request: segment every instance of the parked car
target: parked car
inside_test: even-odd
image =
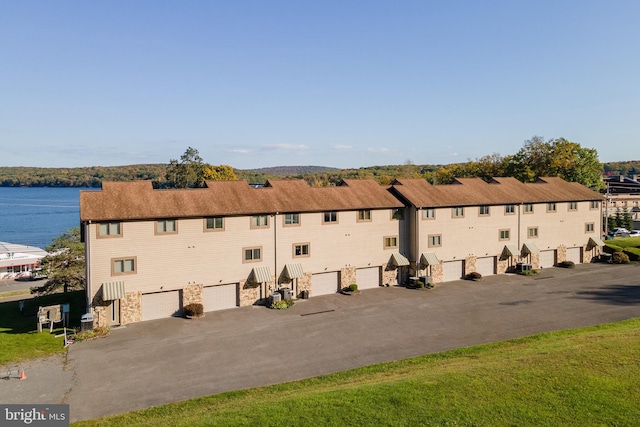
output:
[[[611,236],[618,237],[629,237],[630,233],[626,228],[618,227],[612,229],[607,233]]]
[[[629,232],[629,236],[632,237],[639,237],[640,235],[640,230],[631,230],[633,231]]]

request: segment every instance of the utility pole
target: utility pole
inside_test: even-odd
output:
[[[608,180],[606,184],[607,186],[606,192],[605,207],[605,234],[609,235],[608,234],[609,229],[608,226],[609,215],[608,212],[608,206],[610,198],[610,189]]]

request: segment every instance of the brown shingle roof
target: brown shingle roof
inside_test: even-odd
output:
[[[433,185],[422,179],[395,179],[392,184],[392,192],[399,195],[409,203],[418,207],[459,206],[468,206],[552,202],[602,200],[602,196],[578,183],[567,182],[559,178],[540,178],[536,183],[523,183],[514,178],[495,178],[488,183],[479,178],[458,178],[453,184],[439,185]]]
[[[80,191],[80,215],[82,221],[128,220],[139,219],[247,215],[280,212],[316,212],[330,210],[343,210],[395,208],[404,206],[389,191],[372,180],[346,180],[337,187],[311,187],[304,180],[268,181],[263,188],[254,188],[245,181],[207,181],[207,188],[187,189],[154,190],[150,181],[126,182],[103,182],[102,191]]]

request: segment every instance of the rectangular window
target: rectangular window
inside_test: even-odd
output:
[[[251,224],[250,228],[268,228],[269,224],[268,215],[255,215],[251,217]]]
[[[594,223],[586,223],[585,226],[585,232],[590,233],[594,232],[595,228]]]
[[[599,209],[599,201],[591,201],[590,204],[590,209]]]
[[[437,247],[441,246],[441,239],[442,241],[441,235],[428,235],[428,246],[431,247]]]
[[[515,212],[515,205],[511,204],[505,206],[505,214],[514,214]]]
[[[435,209],[433,208],[427,208],[422,210],[422,218],[425,219],[435,219]]]
[[[577,211],[578,207],[578,203],[574,201],[570,202],[569,202],[568,206],[568,210],[571,211]]]
[[[528,237],[531,238],[537,238],[538,236],[538,227],[529,227],[528,230]]]
[[[284,225],[287,226],[300,225],[300,214],[298,213],[290,213],[284,215]]]
[[[509,240],[510,238],[510,229],[503,229],[499,230],[499,240]]]
[[[534,208],[533,204],[529,203],[525,204],[524,205],[524,213],[532,213],[534,212]]]
[[[398,248],[398,241],[397,243],[398,237],[396,236],[387,236],[385,237],[384,238],[384,249]]]
[[[394,220],[404,220],[404,209],[400,208],[396,209],[393,209],[391,215],[391,219]]]
[[[552,202],[547,204],[547,212],[556,212],[556,203],[554,202]]]
[[[173,219],[167,219],[163,220],[158,220],[156,223],[156,234],[168,234],[177,233],[177,221]]]
[[[121,222],[109,222],[107,223],[102,223],[98,224],[98,237],[121,237]]]
[[[248,248],[243,248],[243,261],[246,262],[254,262],[261,261],[261,247],[250,247]]]
[[[328,212],[324,212],[323,217],[323,223],[337,223],[337,211],[332,211]]]
[[[482,216],[488,216],[490,213],[490,207],[485,205],[486,206],[480,206],[479,209],[479,215]]]
[[[452,210],[452,216],[455,218],[459,218],[464,217],[464,207],[454,207]]]
[[[116,275],[135,274],[136,270],[137,259],[135,256],[130,258],[122,258],[112,259],[112,275]]]
[[[357,214],[357,221],[360,222],[364,222],[371,221],[371,210],[367,209],[365,210],[359,210]]]
[[[310,255],[310,244],[308,243],[302,243],[298,244],[294,244],[293,247],[293,257],[306,257]]]
[[[224,230],[224,218],[222,217],[207,217],[209,218],[205,218],[205,230],[210,231],[220,231]]]

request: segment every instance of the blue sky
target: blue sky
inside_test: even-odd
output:
[[[597,150],[601,161],[640,160],[640,1],[268,1],[62,1],[0,0],[0,166],[70,167],[162,163],[178,158],[190,146],[198,149],[205,162],[245,169],[283,165],[318,165],[345,168],[406,163],[443,164],[465,161],[493,153],[514,154],[531,136],[562,137]]]

